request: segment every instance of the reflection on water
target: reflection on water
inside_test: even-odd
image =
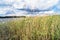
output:
[[[6,22],[17,19],[15,18],[0,18],[0,22],[2,23]]]
[[[20,20],[25,18],[0,18],[0,23],[10,22],[11,21],[20,19]]]
[[[10,20],[12,19],[10,18],[0,18],[0,23],[4,23],[9,21]]]

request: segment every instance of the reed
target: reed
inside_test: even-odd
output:
[[[5,23],[0,23],[0,40],[60,40],[60,16],[56,16],[58,15],[54,16],[50,16],[38,17],[28,17],[21,19],[20,18],[15,20],[10,21]]]

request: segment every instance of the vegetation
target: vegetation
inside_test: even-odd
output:
[[[0,40],[60,40],[60,16],[58,15],[59,16],[56,15],[54,16],[50,16],[36,17],[30,17],[22,18],[21,20],[21,18],[14,20],[8,21],[10,22],[0,23]]]

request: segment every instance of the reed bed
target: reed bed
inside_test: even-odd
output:
[[[60,16],[54,15],[56,16],[44,16],[42,17],[38,16],[34,17],[30,17],[22,18],[21,20],[21,18],[14,20],[8,21],[10,22],[0,23],[0,40],[60,40]]]

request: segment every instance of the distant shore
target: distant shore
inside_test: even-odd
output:
[[[27,16],[0,16],[0,18],[25,18]]]

